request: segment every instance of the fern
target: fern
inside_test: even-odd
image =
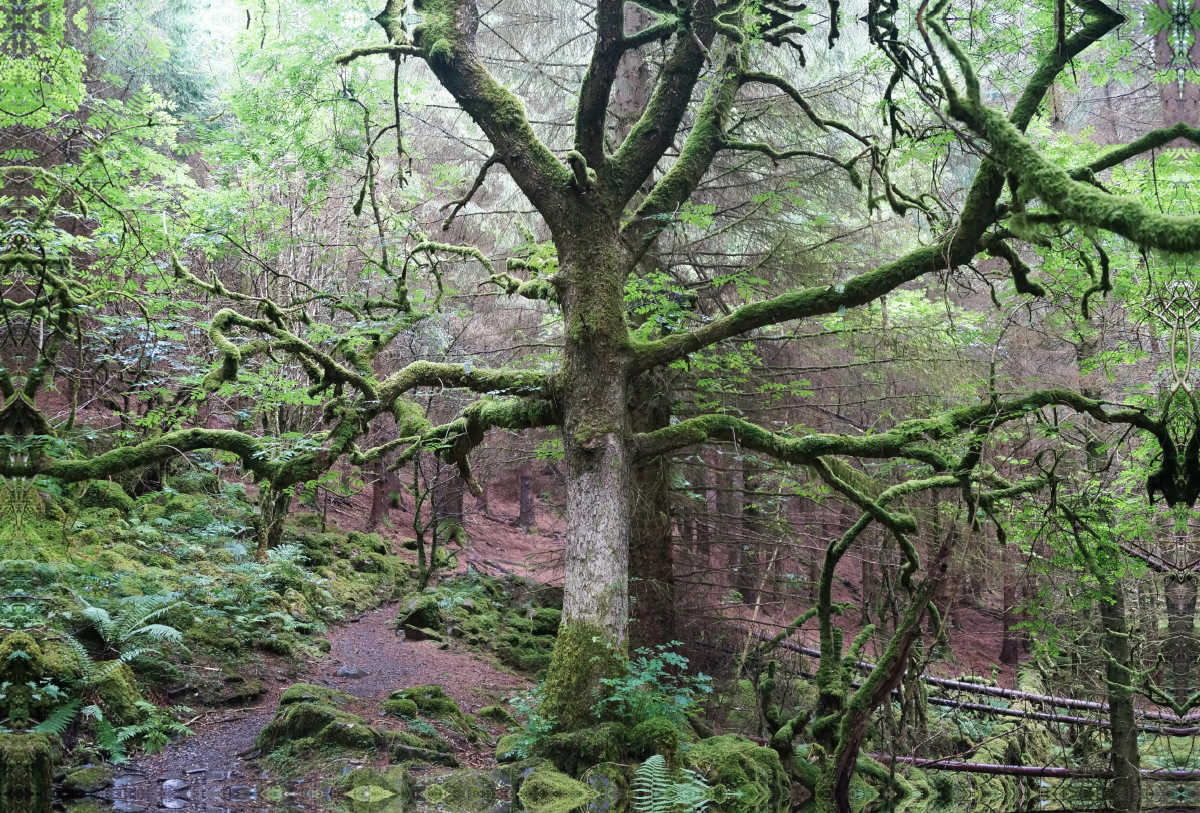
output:
[[[31,730],[36,733],[50,733],[61,736],[78,714],[82,703],[77,699],[69,702],[58,708]]]
[[[654,755],[645,761],[636,771],[632,788],[632,803],[633,813],[672,813],[679,810],[688,813],[701,813],[712,800],[711,788],[700,774],[686,770],[681,772],[684,781],[678,783],[673,780],[665,759],[660,755]]]

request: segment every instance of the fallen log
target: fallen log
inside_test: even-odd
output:
[[[867,754],[870,758],[885,764],[891,762],[918,768],[995,775],[1074,779],[1111,779],[1113,775],[1111,769],[1068,768],[1053,766],[1031,766],[962,762],[881,754]],[[1146,780],[1183,782],[1200,781],[1200,770],[1149,769],[1140,771],[1141,777]]]

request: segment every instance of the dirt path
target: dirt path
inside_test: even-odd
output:
[[[522,678],[502,671],[468,651],[440,650],[435,642],[407,642],[389,627],[397,612],[397,605],[386,605],[330,632],[331,650],[322,660],[287,669],[268,669],[265,678],[267,691],[246,708],[222,708],[209,712],[191,725],[194,735],[171,744],[161,754],[139,756],[125,770],[113,792],[116,809],[129,813],[162,808],[212,812],[261,808],[274,778],[254,758],[254,741],[259,731],[271,719],[283,690],[297,681],[335,687],[365,701],[348,710],[361,715],[373,724],[387,728],[396,724],[390,719],[378,717],[377,703],[399,688],[437,683],[469,713],[528,683]],[[494,763],[492,744],[482,740],[474,746],[452,732],[444,731],[464,766],[483,767]],[[285,786],[290,802],[308,807],[320,800],[300,782]],[[342,667],[366,672],[367,676],[355,679],[336,676]]]

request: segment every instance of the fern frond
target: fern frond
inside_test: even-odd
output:
[[[81,701],[77,699],[70,701],[57,709],[31,730],[36,733],[51,733],[57,735],[62,735],[77,716],[81,706]]]
[[[141,636],[145,636],[157,642],[168,643],[181,643],[183,639],[183,634],[175,628],[164,624],[150,624],[129,632],[123,639],[128,640]]]

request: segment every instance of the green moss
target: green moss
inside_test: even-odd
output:
[[[655,754],[663,756],[671,765],[676,765],[680,742],[680,732],[672,722],[664,717],[657,717],[639,723],[630,733],[630,746],[635,757],[643,760]]]
[[[559,626],[561,622],[562,614],[560,610],[548,608],[541,608],[536,611],[532,620],[532,633],[535,635],[557,635]]]
[[[541,712],[546,717],[555,719],[557,729],[561,731],[577,730],[586,726],[594,720],[592,708],[601,697],[601,678],[615,678],[622,675],[625,668],[615,644],[604,630],[589,624],[577,622],[566,622],[560,628],[544,687],[545,697]]]
[[[137,685],[136,680],[128,664],[123,663],[108,672],[106,676],[94,685],[94,691],[105,713],[105,720],[116,726],[130,725],[141,721],[142,713],[137,704],[143,700]]]
[[[396,699],[398,700],[387,699],[381,705],[383,710],[388,714],[393,716],[415,718],[418,713],[418,707],[414,701],[407,699]]]
[[[700,772],[712,786],[723,785],[730,793],[722,806],[724,813],[782,813],[787,810],[790,802],[790,782],[775,751],[759,746],[739,735],[729,734],[703,740],[693,745],[685,755],[686,764],[692,769]]]
[[[53,785],[54,767],[62,758],[61,743],[51,734],[0,734],[0,810],[16,813],[51,813],[53,802]]]
[[[443,628],[444,622],[442,613],[435,596],[426,594],[410,597],[404,601],[403,608],[398,616],[398,627],[406,631],[410,628],[438,630]]]
[[[109,767],[95,765],[68,773],[62,783],[62,791],[69,795],[81,795],[95,793],[112,786],[113,782],[113,772]]]
[[[118,483],[104,480],[94,480],[87,483],[81,494],[76,499],[77,504],[83,508],[109,508],[118,510],[122,515],[129,515],[135,507],[134,501]]]
[[[592,766],[600,763],[621,761],[625,758],[629,742],[629,732],[621,723],[611,722],[592,727],[553,735],[538,748],[538,755],[547,758],[560,770],[573,776],[578,776]]]
[[[388,732],[386,741],[388,752],[391,760],[396,763],[417,761],[457,768],[459,764],[454,754],[448,751],[443,752],[427,748],[420,738],[408,732]]]
[[[516,725],[516,721],[512,714],[500,705],[494,705],[481,708],[478,713],[478,716],[484,719],[498,724],[507,726]]]
[[[587,804],[594,794],[587,786],[545,765],[540,765],[526,778],[519,791],[518,796],[528,813],[565,813]]]
[[[430,717],[441,719],[449,719],[459,716],[461,712],[456,702],[444,692],[440,685],[425,685],[412,687],[396,691],[390,694],[388,700],[408,700],[414,703],[421,714]]]
[[[383,734],[370,727],[361,717],[339,710],[334,704],[343,693],[327,691],[326,700],[308,689],[315,688],[305,684],[298,684],[287,691],[292,692],[286,703],[282,701],[273,719],[259,733],[255,743],[265,751],[272,751],[301,740],[311,740],[318,746],[338,746],[355,750],[369,750],[378,747],[383,742]]]
[[[316,703],[332,706],[340,706],[353,699],[351,695],[335,689],[306,683],[298,683],[290,687],[282,694],[279,702],[280,706],[303,702]]]
[[[514,733],[503,736],[498,740],[495,753],[497,762],[502,763],[512,762],[520,759],[521,755],[519,751],[520,744],[522,740],[522,734],[518,733]]]

